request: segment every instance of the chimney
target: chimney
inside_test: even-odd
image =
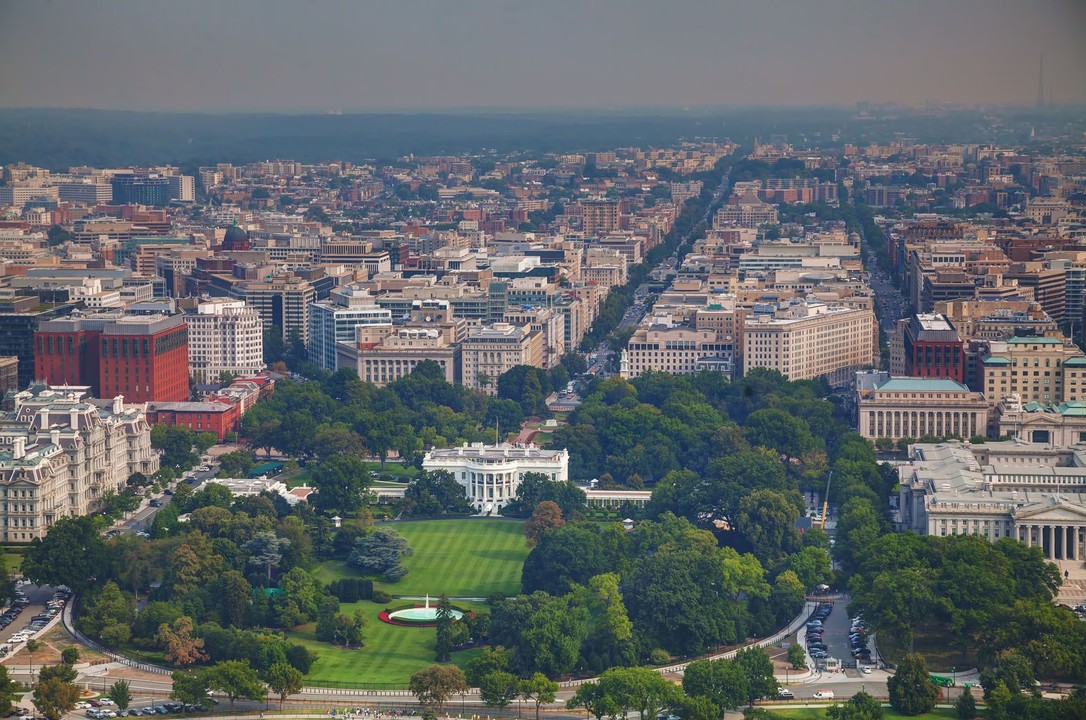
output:
[[[79,411],[75,409],[70,409],[70,424],[73,430],[78,430],[79,426]]]
[[[113,399],[112,410],[113,414],[121,414],[123,411],[123,405],[124,395],[118,395]]]
[[[60,430],[56,428],[52,428],[50,431],[50,440],[51,444],[59,447],[60,443]]]
[[[24,459],[25,455],[25,447],[26,439],[22,437],[17,437],[13,439],[12,456],[14,460]]]

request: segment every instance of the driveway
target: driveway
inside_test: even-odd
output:
[[[22,629],[31,622],[32,617],[45,612],[45,603],[51,599],[55,589],[48,586],[22,585],[18,589],[25,593],[30,602],[23,610],[21,614],[9,625],[0,631],[0,645],[7,644],[11,636]]]

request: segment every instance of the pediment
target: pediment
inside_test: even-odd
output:
[[[1079,505],[1074,505],[1062,503],[1039,503],[1028,505],[1015,509],[1013,516],[1016,521],[1028,520],[1039,524],[1057,524],[1063,522],[1086,522],[1086,507]]]

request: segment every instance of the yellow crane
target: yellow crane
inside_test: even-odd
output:
[[[833,471],[831,470],[828,476],[823,505],[820,525],[820,529],[824,530],[828,513],[828,497]]]

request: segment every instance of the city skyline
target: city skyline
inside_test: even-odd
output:
[[[1086,48],[1078,41],[1086,21],[1086,5],[1056,0],[1030,4],[968,0],[948,4],[884,2],[718,4],[697,2],[632,6],[619,2],[526,4],[417,2],[398,4],[203,2],[150,2],[100,4],[7,2],[0,11],[0,63],[11,69],[0,102],[1,107],[62,107],[164,111],[317,113],[321,112],[440,111],[486,108],[531,109],[596,109],[832,105],[873,102],[1035,105],[1042,53],[1046,101],[1062,104],[1086,103]]]

